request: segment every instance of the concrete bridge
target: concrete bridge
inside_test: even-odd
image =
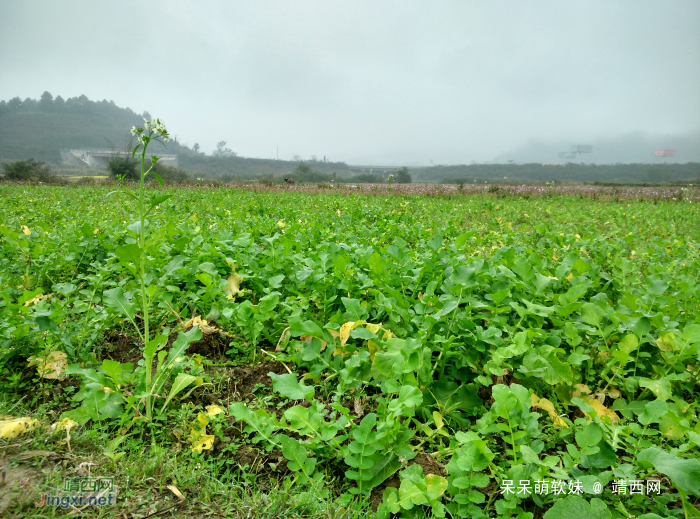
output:
[[[61,150],[61,155],[64,162],[76,164],[85,164],[96,167],[106,168],[109,160],[118,157],[127,158],[131,158],[131,153],[124,151],[103,150],[91,149],[72,149],[68,150]],[[179,165],[178,156],[173,154],[165,155],[147,153],[145,157],[149,158],[153,155],[161,157],[159,162],[164,165],[177,167]]]

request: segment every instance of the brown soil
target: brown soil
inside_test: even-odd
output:
[[[114,331],[110,331],[105,337],[105,343],[106,349],[102,357],[111,359],[121,363],[130,362],[136,364],[139,360],[143,358],[143,354],[139,338],[135,336]],[[203,334],[203,338],[188,345],[187,354],[198,354],[204,357],[212,360],[218,357],[224,356],[228,343],[226,337],[216,333]],[[168,342],[170,346],[176,339],[180,332],[173,332],[170,336]]]
[[[382,502],[385,489],[390,487],[393,488],[400,488],[400,479],[396,473],[393,476],[378,486],[372,489],[369,499],[372,511],[375,513]]]
[[[206,358],[211,360],[225,356],[226,349],[228,348],[228,339],[218,333],[203,334],[203,338],[188,345],[187,354],[198,354]],[[174,333],[171,337],[171,343],[178,335]]]
[[[283,364],[275,361],[264,361],[257,364],[249,366],[239,366],[234,368],[232,373],[229,378],[228,384],[232,394],[232,400],[237,401],[242,401],[253,397],[252,391],[257,384],[262,384],[269,388],[271,385],[271,380],[267,373],[283,374],[288,372]]]
[[[133,363],[135,366],[139,360],[143,358],[143,354],[138,337],[122,333],[115,331],[111,331],[105,335],[105,350],[101,356],[122,363]]]
[[[0,516],[4,516],[8,508],[18,503],[33,499],[35,502],[39,494],[37,487],[47,476],[39,467],[22,464],[14,468],[7,463],[0,468]]]
[[[281,452],[274,450],[269,453],[259,450],[252,446],[248,445],[242,445],[233,456],[233,459],[242,467],[247,465],[249,470],[259,475],[269,475],[283,473],[287,472],[287,461],[284,457]],[[258,477],[260,481],[266,479]]]
[[[416,464],[420,465],[423,470],[424,475],[434,474],[441,476],[445,476],[444,465],[438,462],[432,455],[422,452],[407,464],[409,465]]]

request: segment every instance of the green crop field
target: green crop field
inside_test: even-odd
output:
[[[35,508],[42,492],[59,496],[67,477],[105,477],[118,487],[117,508],[88,509],[89,517],[256,517],[509,517],[521,519],[694,517],[700,515],[700,361],[700,199],[693,189],[670,193],[576,188],[463,191],[457,188],[355,189],[342,188],[145,189],[152,211],[146,217],[133,189],[108,195],[109,189],[3,184],[0,191],[0,456],[8,461],[7,482],[0,490],[3,517],[56,517],[75,514],[80,505]]]

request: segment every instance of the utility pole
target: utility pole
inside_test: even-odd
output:
[[[279,160],[279,147],[277,144],[276,160]]]

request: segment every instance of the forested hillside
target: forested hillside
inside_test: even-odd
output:
[[[57,163],[60,159],[60,150],[67,148],[122,148],[132,126],[143,122],[143,117],[128,108],[120,108],[111,101],[92,101],[83,95],[64,100],[60,95],[55,98],[46,91],[39,100],[14,98],[8,101],[0,101],[0,154],[2,158],[15,160],[31,158]]]
[[[39,100],[14,98],[8,101],[0,101],[0,158],[7,160],[23,160],[31,158],[56,163],[61,160],[60,149],[90,148],[123,150],[129,137],[130,127],[144,123],[142,118],[151,118],[149,113],[138,114],[129,108],[121,108],[112,101],[92,101],[84,95],[67,99],[45,92]],[[193,149],[171,140],[167,145],[167,153],[178,154],[181,168],[198,175],[215,178],[224,177],[252,178],[283,175],[295,169],[297,162],[239,157],[223,144],[210,156],[200,152],[196,144]],[[345,163],[313,162],[313,170],[344,176],[352,174]]]

